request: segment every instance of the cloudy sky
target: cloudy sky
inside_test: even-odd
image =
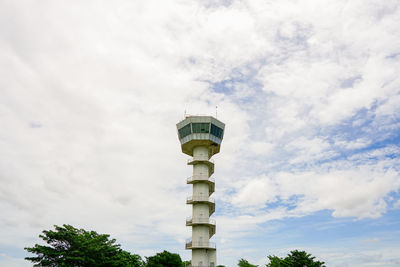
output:
[[[192,188],[184,182],[192,171],[180,149],[175,124],[183,119],[184,113],[215,115],[217,106],[218,118],[227,125],[220,153],[215,157],[217,235],[213,238],[218,248],[218,263],[232,267],[241,256],[256,264],[265,264],[267,255],[283,256],[293,249],[305,250],[331,266],[400,266],[400,2],[396,0],[315,0],[129,1],[24,1],[0,0],[0,266],[20,267],[32,265],[22,259],[28,255],[22,248],[36,244],[40,231],[64,224],[110,234],[127,250],[147,257],[166,249],[189,259],[190,252],[184,250],[184,240],[190,236],[190,228],[185,227],[185,218],[190,215],[190,207],[184,203]]]

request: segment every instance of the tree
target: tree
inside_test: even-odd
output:
[[[290,252],[287,257],[283,258],[280,258],[276,256],[268,256],[269,261],[271,262],[266,265],[268,267],[326,267],[324,262],[316,261],[314,261],[315,257],[312,256],[304,251],[301,251],[295,250]]]
[[[187,261],[183,261],[182,263],[182,267],[187,267],[191,266],[191,261],[189,260]]]
[[[147,257],[146,258],[146,266],[149,267],[166,267],[164,266],[173,267],[182,267],[183,263],[180,256],[178,254],[172,253],[169,252],[164,250],[163,252],[159,253],[158,252],[155,256]]]
[[[268,256],[268,258],[270,261],[270,263],[265,266],[270,267],[283,267],[287,265],[283,265],[283,263],[284,259],[282,259],[276,256]]]
[[[97,232],[74,228],[73,226],[64,224],[62,227],[55,225],[55,231],[45,229],[39,237],[45,241],[49,246],[35,244],[34,247],[27,247],[23,249],[38,255],[35,257],[26,257],[25,259],[35,264],[32,266],[69,267],[90,267],[94,266],[103,267],[120,267],[139,267],[144,265],[139,255],[133,255],[121,249],[119,244],[115,244],[115,239],[109,239],[109,235],[105,234],[98,234]]]
[[[238,265],[240,267],[258,267],[258,265],[253,265],[251,264],[246,260],[242,258],[242,259],[239,260]]]

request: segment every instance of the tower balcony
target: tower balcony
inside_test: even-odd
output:
[[[211,249],[215,250],[216,248],[216,244],[212,242],[206,241],[192,241],[192,239],[187,239],[189,240],[186,240],[185,248],[188,249]]]
[[[199,175],[194,175],[196,176],[192,176],[188,178],[187,179],[187,184],[194,184],[200,182],[204,182],[208,183],[209,187],[209,195],[211,195],[215,190],[215,179],[210,177]]]
[[[187,197],[186,204],[195,204],[199,203],[208,204],[209,208],[209,215],[211,216],[215,211],[215,200],[212,198],[207,197],[209,196],[198,195],[193,196]]]
[[[209,237],[211,238],[216,232],[216,221],[212,219],[206,218],[201,218],[197,217],[191,218],[193,217],[187,217],[186,220],[186,226],[203,225],[205,225],[209,227]]]
[[[204,159],[194,158],[190,158],[192,159],[188,159],[187,164],[188,165],[204,164],[208,166],[209,172],[209,176],[211,176],[214,172],[214,160],[210,159]]]

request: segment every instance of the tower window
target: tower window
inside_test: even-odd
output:
[[[213,124],[211,124],[211,134],[221,139],[222,139],[223,131],[222,129],[218,127]]]
[[[192,123],[193,134],[194,133],[209,133],[210,125],[210,123]]]
[[[188,124],[186,125],[180,129],[179,130],[179,135],[181,139],[190,134],[191,134],[191,129],[190,124]]]

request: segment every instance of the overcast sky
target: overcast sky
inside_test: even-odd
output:
[[[32,266],[22,259],[28,255],[22,248],[35,244],[41,231],[63,223],[110,235],[127,250],[147,257],[166,249],[190,260],[190,251],[184,251],[184,242],[191,234],[184,220],[192,211],[184,202],[192,187],[185,182],[192,170],[186,164],[187,156],[181,153],[175,124],[183,119],[184,113],[215,115],[217,106],[218,117],[226,126],[220,154],[215,155],[216,207],[217,233],[213,239],[217,244],[218,263],[233,267],[241,256],[256,264],[265,264],[267,255],[283,256],[293,249],[305,250],[331,266],[400,266],[400,260],[400,2],[396,0],[327,0],[169,1],[57,1],[49,0],[27,1],[0,0],[0,267]]]

